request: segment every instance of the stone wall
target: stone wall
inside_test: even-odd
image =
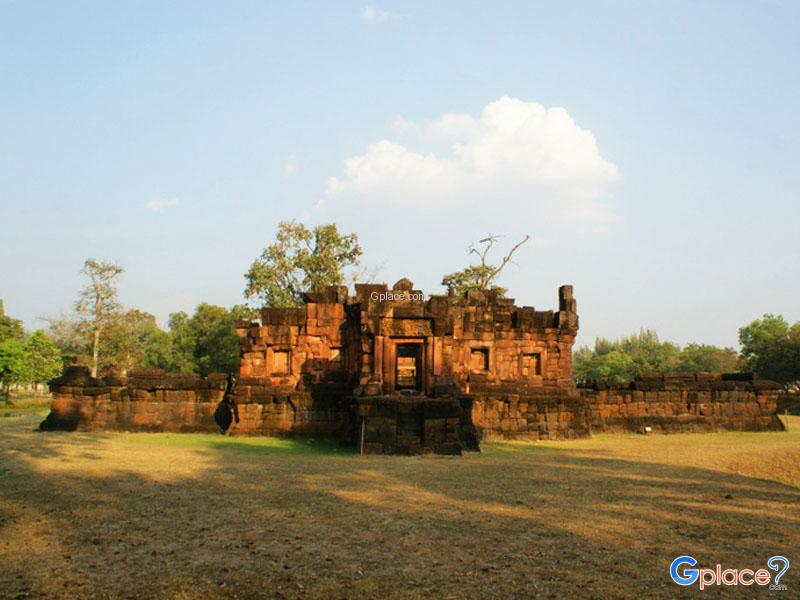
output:
[[[583,437],[602,432],[700,432],[724,430],[759,431],[784,429],[777,415],[780,387],[773,382],[748,379],[740,374],[729,375],[709,374],[642,378],[627,384],[595,382],[574,392],[553,393],[526,384],[471,381],[471,393],[465,394],[456,386],[438,386],[433,397],[397,395],[351,395],[349,382],[302,381],[293,389],[279,382],[267,383],[261,378],[242,378],[225,393],[229,383],[222,374],[205,378],[165,374],[155,370],[135,371],[124,381],[111,377],[92,379],[86,367],[69,367],[63,376],[51,382],[53,397],[51,412],[42,424],[42,429],[153,431],[226,431],[232,435],[303,435],[335,438],[359,446],[362,422],[365,430],[365,451],[372,453],[405,453],[428,452],[455,453],[454,447],[477,448],[477,440],[487,436],[533,440],[559,440]]]
[[[575,393],[552,394],[521,384],[473,383],[470,396],[472,400],[472,422],[480,434],[519,439],[556,440],[586,437],[593,433],[645,432],[645,427],[654,432],[705,432],[725,430],[748,431],[780,431],[784,428],[777,415],[780,386],[772,381],[755,380],[746,374],[718,374],[708,374],[643,377],[629,383],[592,382]]]
[[[778,385],[741,376],[706,375],[645,377],[624,385],[595,382],[578,390],[572,378],[572,347],[579,325],[572,285],[558,289],[558,310],[536,310],[490,292],[471,291],[461,296],[425,296],[404,278],[390,290],[386,284],[356,284],[356,294],[350,297],[345,287],[333,286],[305,295],[305,305],[297,308],[264,308],[258,322],[242,321],[235,324],[241,347],[241,361],[237,378],[215,375],[206,378],[166,374],[157,370],[136,370],[124,381],[114,377],[92,378],[85,367],[72,367],[51,383],[53,407],[43,429],[159,431],[224,431],[232,435],[308,435],[361,443],[355,432],[364,429],[366,452],[454,452],[455,444],[468,449],[483,435],[540,440],[583,438],[594,432],[643,431],[781,430],[782,424],[776,416]]]
[[[559,287],[559,311],[539,311],[529,306],[517,307],[512,298],[502,298],[491,292],[470,291],[463,296],[432,296],[422,301],[423,293],[413,289],[410,280],[400,280],[390,291],[386,285],[356,284],[356,294],[348,306],[348,323],[355,327],[358,354],[355,358],[361,384],[378,384],[382,394],[393,393],[398,387],[395,365],[402,346],[418,346],[421,380],[417,389],[429,395],[437,384],[455,384],[468,393],[472,381],[509,382],[525,381],[527,385],[556,392],[573,389],[571,351],[578,328],[578,318],[571,285]],[[380,300],[387,295],[393,300]]]
[[[494,390],[471,394],[472,400],[471,419],[480,436],[533,440],[560,440],[587,437],[591,434],[586,399],[575,395],[547,395],[532,393],[523,389],[518,389],[505,392]]]
[[[354,407],[350,443],[365,454],[404,454],[408,455],[428,453],[449,454],[461,454],[463,450],[479,450],[478,441],[469,419],[469,406],[463,406],[465,400],[451,397],[435,398],[391,395],[387,396],[353,398]]]
[[[723,430],[754,431],[781,431],[784,427],[776,415],[780,386],[773,381],[757,380],[746,374],[718,374],[707,374],[642,377],[629,384],[597,382],[579,391],[587,404],[592,432],[642,432],[646,426],[653,431],[670,432],[699,432]]]
[[[226,433],[232,435],[280,435],[295,434],[319,437],[341,438],[345,435],[350,423],[350,413],[346,397],[351,394],[351,386],[337,382],[318,383],[311,386],[301,385],[292,391],[283,386],[270,384],[258,379],[244,378],[238,381],[230,396],[235,415]]]
[[[49,382],[53,397],[50,414],[41,425],[42,430],[73,430],[169,431],[176,432],[219,431],[213,415],[225,396],[227,377],[220,374],[212,375],[207,378],[170,374],[155,369],[132,371],[128,379],[122,380],[112,376],[92,378],[87,367],[75,366],[66,368],[63,376]]]

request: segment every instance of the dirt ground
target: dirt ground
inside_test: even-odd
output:
[[[487,445],[484,452],[457,457],[360,457],[329,444],[264,438],[232,438],[215,435],[40,433],[33,429],[44,414],[40,409],[0,417],[0,596],[7,598],[343,598],[559,598],[800,597],[800,417],[793,417],[789,433],[599,436],[589,440],[558,443],[508,443]],[[669,563],[680,554],[694,555],[703,566],[763,568],[768,557],[782,553],[796,563],[781,579],[789,591],[776,593],[763,588],[692,590],[679,588],[668,578]]]

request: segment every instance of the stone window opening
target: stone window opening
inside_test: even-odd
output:
[[[329,361],[333,363],[341,363],[341,347],[331,347],[330,350],[330,356]]]
[[[523,357],[523,371],[522,375],[525,377],[542,376],[542,354],[539,352],[524,354]]]
[[[271,370],[274,375],[284,375],[290,373],[290,354],[289,350],[283,349],[277,349],[272,351],[271,356]]]
[[[489,371],[489,349],[485,347],[481,347],[479,348],[472,348],[470,356],[470,371],[475,372],[485,372]]]

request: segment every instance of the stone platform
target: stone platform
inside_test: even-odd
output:
[[[479,450],[476,433],[470,419],[471,401],[467,398],[434,398],[417,395],[393,394],[389,395],[349,398],[352,405],[352,442],[363,454],[400,454],[409,455],[429,453],[459,455],[465,450]]]

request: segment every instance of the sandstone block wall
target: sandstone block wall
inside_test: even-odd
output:
[[[42,429],[82,430],[161,431],[183,432],[196,431],[219,431],[213,415],[225,394],[228,379],[225,375],[217,374],[204,379],[197,376],[166,374],[159,370],[136,370],[124,381],[114,377],[91,378],[87,367],[76,366],[67,368],[62,376],[50,382],[50,388],[53,395],[50,414],[41,425]]]
[[[408,397],[394,395],[352,399],[354,406],[354,418],[350,432],[351,443],[366,454],[420,454],[427,453],[450,454],[462,454],[462,449],[479,450],[474,430],[464,418],[465,414],[460,401],[454,398],[430,398]]]
[[[243,378],[238,381],[230,396],[239,419],[234,418],[227,432],[232,435],[277,435],[296,434],[323,437],[342,437],[350,424],[349,404],[345,400],[352,390],[350,385],[336,382],[318,383],[311,386],[301,385],[296,389],[290,389],[285,386],[272,385],[259,379]]]
[[[559,288],[559,311],[538,311],[531,307],[517,307],[512,298],[500,298],[492,292],[471,291],[464,296],[431,296],[424,301],[421,291],[410,289],[411,282],[400,280],[391,292],[386,285],[356,284],[356,295],[348,306],[349,322],[358,325],[359,355],[356,359],[359,369],[361,384],[378,383],[383,393],[392,393],[397,386],[395,368],[399,345],[419,344],[419,369],[423,375],[418,389],[429,394],[439,382],[456,383],[468,393],[472,381],[512,382],[525,381],[528,385],[553,391],[573,389],[571,351],[578,328],[576,305],[571,285]],[[397,299],[399,293],[406,293],[398,299],[382,301],[373,299],[387,294]]]
[[[303,308],[263,308],[259,322],[242,321],[235,324],[242,351],[238,378],[181,376],[154,370],[133,371],[125,382],[113,377],[91,378],[86,367],[72,367],[51,383],[54,409],[42,425],[44,429],[159,431],[225,431],[233,435],[309,435],[361,442],[354,432],[364,427],[366,451],[388,453],[453,452],[456,445],[469,446],[482,435],[552,441],[587,436],[593,432],[753,430],[778,430],[783,427],[777,416],[778,385],[738,375],[647,376],[628,384],[593,383],[578,390],[572,379],[572,347],[579,324],[572,286],[559,287],[559,310],[536,311],[490,292],[472,291],[463,296],[424,296],[405,278],[389,289],[386,284],[357,284],[355,297],[339,285],[306,295]]]
[[[539,440],[558,440],[588,437],[591,432],[586,401],[582,397],[568,396],[552,396],[537,394],[485,392],[471,395],[473,399],[471,418],[480,435],[484,436],[489,435],[512,439]]]
[[[771,430],[779,431],[784,428],[777,416],[777,406],[780,386],[774,382],[754,380],[740,374],[700,374],[680,376],[658,376],[638,379],[629,384],[595,383],[588,389],[580,389],[581,398],[586,400],[592,432],[620,432],[641,431],[646,427],[663,432],[696,432],[724,430],[755,431]]]
[[[775,382],[754,380],[743,374],[700,374],[646,377],[627,383],[594,382],[574,393],[550,394],[523,384],[476,383],[472,385],[472,421],[479,433],[503,437],[539,440],[558,440],[585,437],[593,433],[644,432],[647,426],[655,433],[729,431],[781,431],[783,426],[777,415],[780,388]]]

